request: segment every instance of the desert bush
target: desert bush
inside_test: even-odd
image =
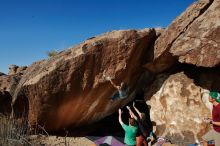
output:
[[[5,146],[12,146],[10,145],[17,146],[30,146],[34,145],[28,139],[29,130],[28,126],[28,122],[25,120],[14,120],[14,119],[4,115],[0,115],[0,145]]]
[[[49,140],[49,135],[47,131],[41,126],[37,124],[36,123],[35,128],[31,127],[28,122],[25,118],[19,119],[10,118],[9,116],[1,115],[0,113],[0,146],[46,146],[47,144],[47,140]],[[69,146],[70,144],[68,140],[67,139],[68,132],[66,130],[66,134],[62,141],[58,142],[60,143],[48,144],[51,146],[60,145],[65,146]]]
[[[55,50],[52,50],[47,52],[48,57],[52,57],[58,54],[59,53]]]

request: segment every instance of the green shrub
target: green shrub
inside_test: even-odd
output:
[[[57,55],[59,53],[55,50],[52,50],[47,52],[48,57],[52,57]]]

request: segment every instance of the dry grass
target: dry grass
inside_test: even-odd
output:
[[[0,145],[8,146],[15,145],[13,146],[21,145],[26,146],[32,145],[28,139],[29,128],[28,127],[28,122],[27,122],[24,120],[18,120],[10,119],[8,116],[0,115]]]
[[[0,146],[41,146],[41,145],[45,146],[43,143],[42,145],[40,140],[37,140],[41,137],[49,137],[49,135],[44,128],[39,125],[36,129],[31,128],[31,127],[28,122],[25,118],[19,119],[10,118],[9,116],[1,115],[0,113]],[[37,137],[36,138],[32,138],[32,135],[37,135]],[[36,130],[39,129],[38,131]],[[43,135],[44,134],[46,135]]]
[[[79,138],[72,137],[68,137],[68,133],[66,130],[66,136],[62,137],[52,136],[50,136],[47,132],[42,126],[38,125],[37,125],[35,129],[31,129],[27,121],[25,120],[16,120],[7,116],[1,115],[0,113],[0,146],[84,146],[82,145],[88,146],[92,146],[93,142],[83,137]]]

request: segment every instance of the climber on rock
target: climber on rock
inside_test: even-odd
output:
[[[103,74],[106,79],[106,80],[110,81],[110,82],[113,86],[114,87],[118,90],[112,97],[111,100],[120,99],[124,99],[128,97],[129,95],[129,89],[128,85],[124,82],[121,82],[120,86],[118,86],[112,81],[111,77],[107,76],[106,78],[105,74],[105,70]]]
[[[120,86],[118,86],[115,84],[114,83],[111,79],[109,79],[110,83],[118,90],[112,97],[112,101],[113,100],[120,98],[118,99],[124,99],[128,97],[129,88],[128,87],[126,83],[122,82],[121,82]]]

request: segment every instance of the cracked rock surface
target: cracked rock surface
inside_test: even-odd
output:
[[[214,67],[220,63],[220,49],[219,51],[220,45],[220,0],[201,0],[189,6],[189,8],[173,21],[157,40],[155,44],[155,48],[154,52],[155,60],[163,58],[163,54],[169,53],[173,57],[177,58],[179,62],[183,63],[192,64],[197,66],[208,67]]]

